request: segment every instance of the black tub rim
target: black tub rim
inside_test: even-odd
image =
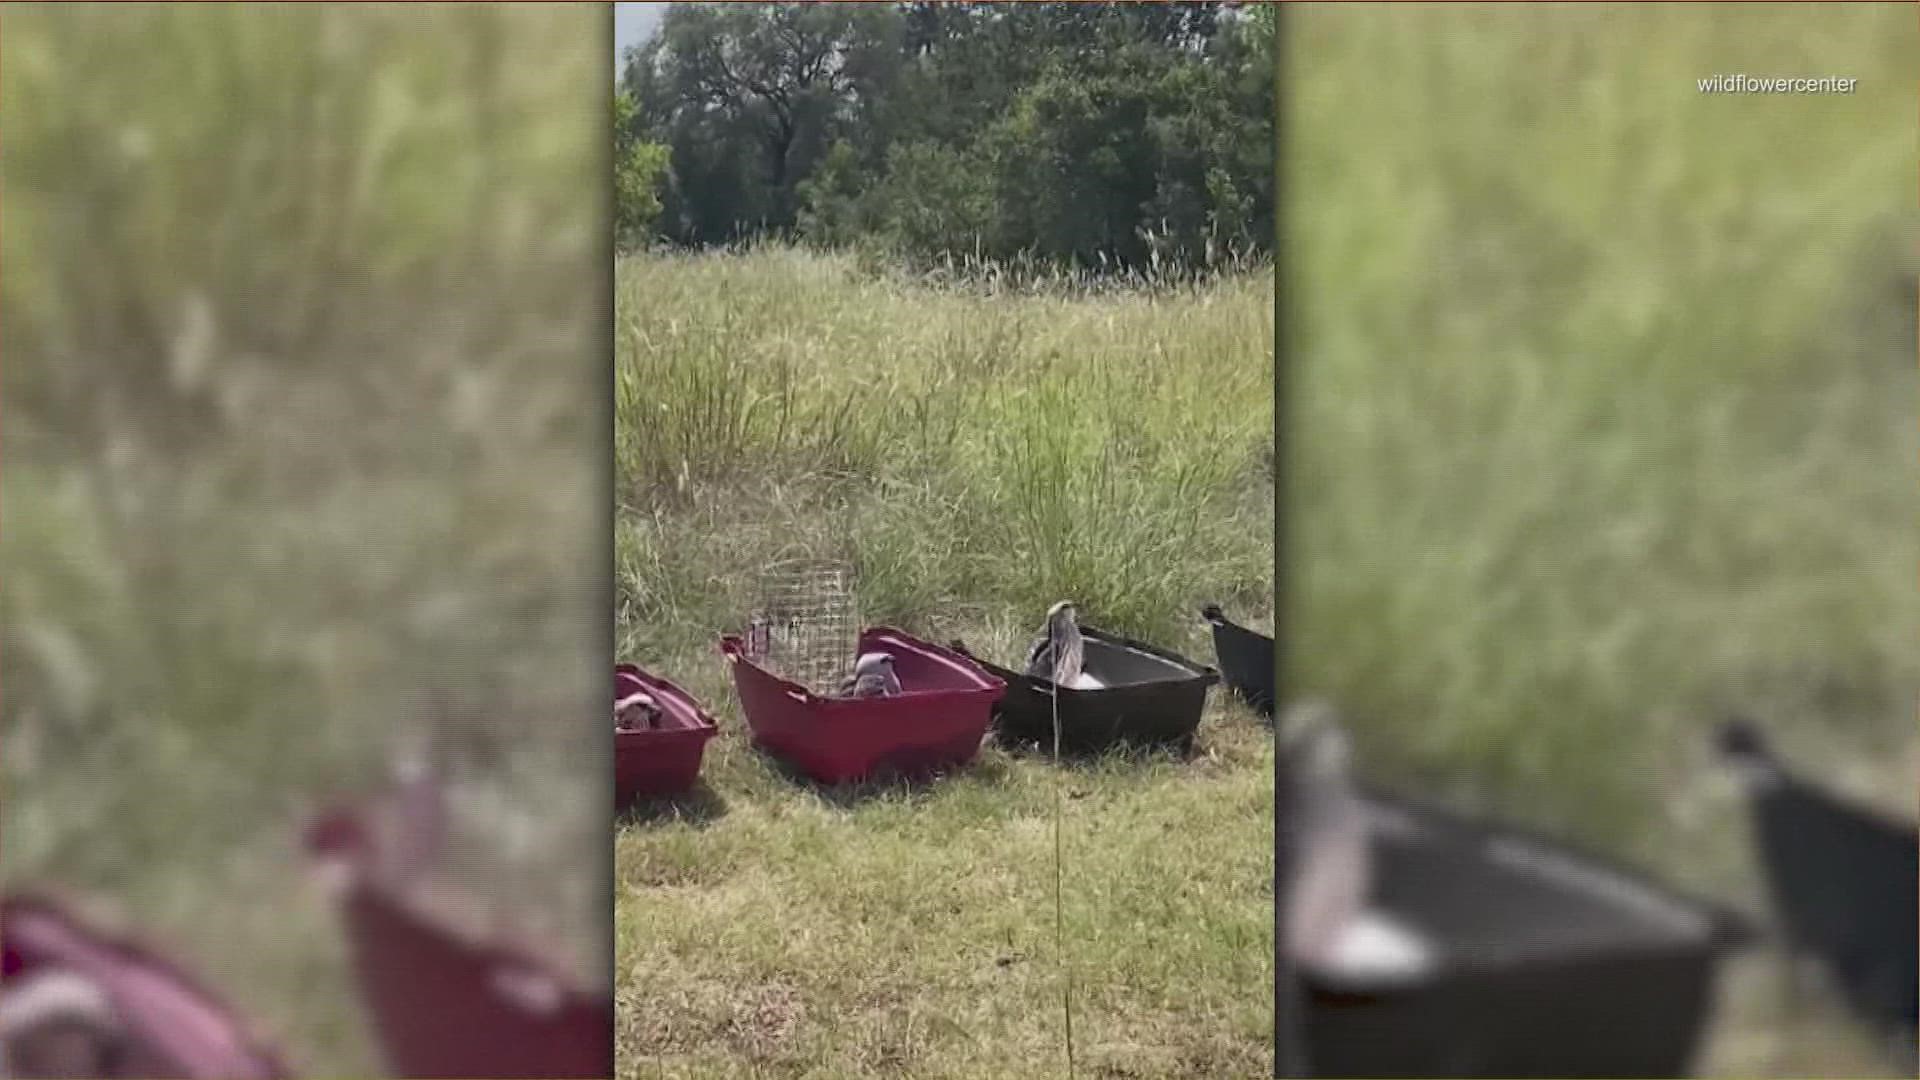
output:
[[[1438,822],[1445,828],[1462,830],[1486,839],[1507,839],[1538,848],[1622,880],[1668,904],[1699,916],[1703,929],[1696,937],[1675,933],[1658,940],[1643,938],[1610,943],[1574,943],[1549,950],[1480,950],[1470,956],[1457,956],[1426,977],[1401,981],[1348,981],[1326,974],[1296,968],[1296,978],[1312,996],[1327,995],[1350,999],[1381,999],[1442,985],[1452,980],[1580,964],[1598,958],[1695,954],[1711,966],[1758,943],[1762,934],[1754,918],[1712,897],[1667,884],[1647,871],[1591,847],[1524,824],[1498,820],[1489,815],[1464,812],[1431,801],[1390,791],[1376,784],[1360,783],[1355,786],[1363,803]]]
[[[1134,690],[1143,687],[1204,685],[1210,687],[1219,684],[1221,676],[1218,669],[1148,642],[1083,624],[1079,628],[1082,636],[1108,645],[1141,653],[1188,672],[1188,677],[1161,679],[1088,689],[1060,686],[1046,679],[1000,665],[975,653],[958,638],[950,642],[950,648],[1003,680],[1009,687],[1022,686],[1039,693],[1060,692],[1067,695],[1096,699],[1101,695]]]
[[[1220,670],[1222,685],[1258,714],[1262,723],[1271,726],[1277,718],[1278,658],[1276,637],[1232,620],[1219,603],[1207,603],[1200,609],[1200,616],[1208,627],[1214,654]],[[1267,661],[1264,672],[1256,665],[1244,665],[1236,662],[1243,659],[1240,652],[1264,649]],[[1228,663],[1230,654],[1236,663]]]
[[[1207,603],[1200,608],[1201,619],[1213,627],[1221,627],[1238,630],[1271,643],[1275,642],[1275,636],[1238,622],[1226,615],[1223,606],[1217,603]]]

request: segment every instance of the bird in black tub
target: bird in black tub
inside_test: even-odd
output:
[[[1354,782],[1352,741],[1337,710],[1328,701],[1310,700],[1295,704],[1286,721],[1288,783],[1282,806],[1291,855],[1281,898],[1284,932],[1280,947],[1298,970],[1365,977],[1375,981],[1410,980],[1424,975],[1434,962],[1430,943],[1374,904],[1375,873],[1369,812]]]
[[[1031,646],[1027,658],[1027,674],[1032,677],[1047,680],[1055,685],[1078,689],[1095,689],[1105,686],[1102,682],[1084,671],[1085,643],[1077,623],[1077,608],[1071,601],[1061,600],[1050,608],[1040,634]]]
[[[1897,1060],[1910,1067],[1920,1065],[1920,896],[1920,835],[1913,824],[1893,821],[1871,810],[1849,804],[1787,771],[1752,721],[1736,717],[1721,724],[1714,734],[1715,749],[1746,790],[1764,872],[1785,943],[1792,980],[1798,964],[1811,959],[1824,971],[1853,1015],[1891,1042]]]

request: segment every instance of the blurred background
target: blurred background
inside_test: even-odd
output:
[[[1915,425],[1916,151],[1912,98],[1917,32],[1910,7],[1864,4],[1818,11],[1799,6],[1309,6],[1291,14],[1285,63],[1288,337],[1287,625],[1293,690],[1329,696],[1352,714],[1362,769],[1390,783],[1575,838],[1765,916],[1742,802],[1713,781],[1705,733],[1725,710],[1746,709],[1774,734],[1786,759],[1840,792],[1911,821],[1915,811],[1920,539],[1920,426]],[[1821,1001],[1788,1020],[1761,963],[1735,971],[1703,1068],[1719,1075],[1856,1075],[1884,1071],[1884,1061]],[[1858,78],[1852,95],[1702,94],[1696,80],[1734,73]]]
[[[0,65],[4,379],[0,633],[6,889],[55,883],[83,894],[112,926],[148,937],[245,1009],[303,1074],[379,1073],[332,909],[308,880],[296,833],[304,813],[383,781],[394,756],[429,740],[453,774],[453,829],[442,889],[461,924],[515,929],[603,987],[607,971],[607,476],[607,9],[603,6],[14,5],[6,7]]]

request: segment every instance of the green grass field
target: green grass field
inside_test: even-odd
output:
[[[634,257],[617,268],[617,653],[682,683],[720,717],[699,798],[648,810],[618,827],[616,941],[620,1076],[1004,1077],[1064,1070],[1063,976],[1071,971],[1075,1053],[1082,1076],[1256,1076],[1272,1071],[1272,736],[1243,705],[1215,696],[1193,761],[1119,758],[1065,768],[989,747],[972,767],[930,785],[827,791],[794,781],[749,746],[715,637],[743,626],[760,569],[782,557],[834,557],[855,565],[863,618],[1014,660],[1053,599],[1076,598],[1087,621],[1212,659],[1197,609],[1211,599],[1251,623],[1270,627],[1272,582],[1272,276],[1257,270],[1196,288],[1097,294],[1062,279],[1036,290],[948,287],[866,270],[854,259],[773,247],[737,255]],[[1055,948],[1053,810],[1063,785],[1066,951]]]
[[[1710,781],[1700,737],[1722,709],[1745,708],[1777,732],[1783,751],[1843,789],[1912,817],[1917,756],[1913,707],[1920,684],[1920,507],[1915,345],[1916,159],[1912,96],[1917,27],[1910,7],[1890,3],[1833,9],[1630,6],[1572,9],[1307,7],[1291,23],[1286,181],[1294,306],[1286,500],[1296,689],[1329,695],[1353,712],[1363,762],[1378,776],[1467,805],[1487,806],[1626,856],[1682,885],[1763,910],[1737,808]],[[1850,1075],[1882,1068],[1833,1024],[1781,1023],[1765,977],[1742,973],[1706,1067],[1730,1075]],[[1722,73],[1855,76],[1853,96],[1707,95],[1695,79]]]

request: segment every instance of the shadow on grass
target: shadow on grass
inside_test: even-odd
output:
[[[616,815],[616,826],[682,823],[702,828],[724,817],[728,811],[727,801],[701,778],[689,790],[678,794],[640,799]]]
[[[989,785],[998,784],[1007,778],[1006,762],[989,756],[976,756],[966,761],[929,766],[900,766],[883,762],[865,779],[830,785],[814,779],[777,754],[756,745],[755,750],[774,774],[836,808],[851,809],[870,802],[891,797],[910,802],[922,801],[934,794],[944,782],[964,777]]]
[[[1158,761],[1185,764],[1205,755],[1198,734],[1164,742],[1116,741],[1100,745],[1080,744],[1063,744],[1057,758],[1058,764],[1077,771],[1097,769],[1139,767]],[[1053,748],[1049,743],[1018,736],[995,729],[989,736],[991,743],[1013,757],[1048,761],[1056,760]]]

